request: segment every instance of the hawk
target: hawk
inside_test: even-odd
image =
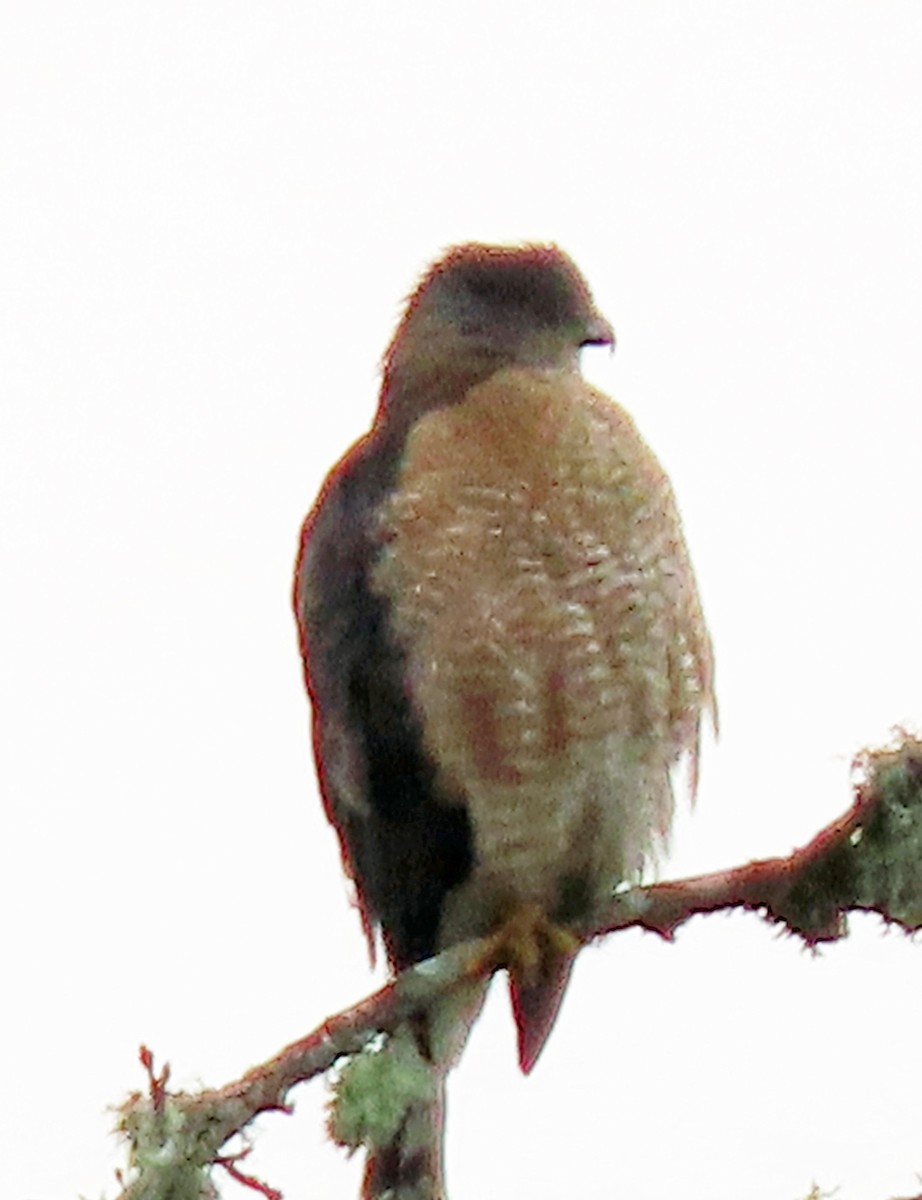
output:
[[[337,831],[372,950],[378,929],[395,972],[464,940],[494,933],[523,912],[562,927],[591,921],[619,882],[635,879],[669,829],[673,806],[671,768],[686,755],[694,784],[702,713],[714,709],[711,648],[670,482],[624,410],[586,383],[579,372],[580,347],[615,341],[575,264],[554,245],[497,246],[468,243],[451,249],[430,267],[409,300],[384,359],[380,400],[372,428],[331,471],[304,525],[295,583],[295,605],[313,721],[314,748],[326,812]],[[509,968],[522,1068],[529,1071],[552,1025],[574,953],[549,936],[535,968]]]

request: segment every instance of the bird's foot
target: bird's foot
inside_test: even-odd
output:
[[[572,930],[552,920],[543,908],[535,904],[518,906],[490,939],[481,963],[477,964],[471,973],[480,974],[501,966],[525,986],[537,983],[548,963],[562,958],[573,958],[580,948],[580,939]]]

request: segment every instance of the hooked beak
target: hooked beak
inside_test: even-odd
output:
[[[588,321],[581,345],[609,345],[613,352],[615,344],[615,336],[611,324],[596,312]]]

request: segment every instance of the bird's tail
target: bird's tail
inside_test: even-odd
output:
[[[553,1026],[569,980],[575,959],[575,950],[546,947],[538,963],[531,963],[525,968],[514,964],[509,967],[509,989],[518,1038],[518,1053],[521,1070],[526,1074],[531,1071],[544,1046]]]

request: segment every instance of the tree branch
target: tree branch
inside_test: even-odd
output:
[[[576,932],[583,941],[593,940],[627,927],[640,926],[671,940],[679,926],[696,914],[736,908],[754,911],[803,939],[808,946],[846,936],[848,911],[873,911],[910,932],[922,926],[922,880],[917,866],[922,859],[922,742],[903,734],[900,745],[858,756],[854,803],[848,812],[825,828],[807,845],[788,856],[759,861],[731,870],[627,891],[615,896],[600,922]],[[279,1193],[235,1167],[239,1156],[220,1153],[226,1142],[264,1112],[291,1111],[287,1097],[294,1086],[328,1070],[341,1059],[367,1051],[377,1035],[389,1033],[451,991],[503,968],[501,937],[462,944],[414,966],[358,1005],[325,1021],[318,1029],[222,1088],[193,1093],[167,1091],[168,1067],[155,1076],[151,1053],[142,1047],[141,1060],[148,1074],[147,1092],[131,1094],[121,1108],[118,1129],[129,1140],[129,1162],[136,1176],[124,1186],[118,1200],[215,1200],[210,1168],[220,1165],[269,1199]]]

